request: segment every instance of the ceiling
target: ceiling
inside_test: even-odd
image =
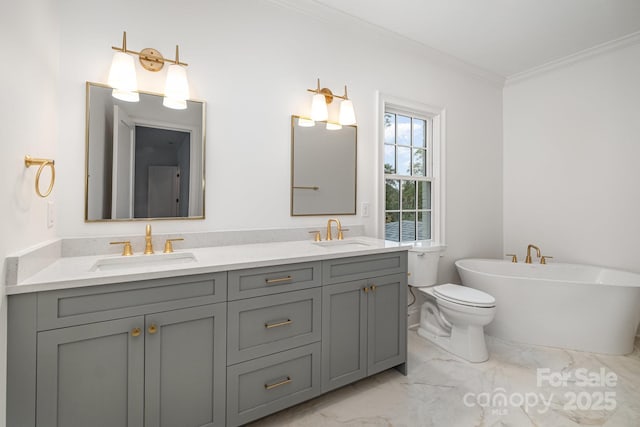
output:
[[[319,4],[395,33],[455,57],[465,62],[505,77],[510,77],[587,49],[640,32],[640,0],[394,0],[390,1],[354,0],[314,0]]]

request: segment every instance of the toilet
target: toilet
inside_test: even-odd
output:
[[[440,251],[431,249],[415,247],[409,251],[408,264],[409,275],[408,283],[423,295],[426,299],[421,308],[420,317],[420,325],[417,334],[449,352],[470,362],[478,363],[488,360],[488,353],[484,336],[484,326],[490,323],[494,318],[496,306],[494,297],[476,289],[454,284],[436,285]]]

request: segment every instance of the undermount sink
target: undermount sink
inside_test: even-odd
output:
[[[192,252],[175,252],[173,253],[162,253],[147,255],[121,256],[104,258],[97,260],[90,269],[90,271],[109,271],[154,266],[163,266],[190,263],[198,261]]]
[[[362,247],[371,246],[371,244],[367,242],[361,240],[351,239],[344,240],[334,240],[315,242],[311,242],[315,245],[323,247]]]

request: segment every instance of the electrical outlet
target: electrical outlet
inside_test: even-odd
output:
[[[55,221],[55,209],[54,202],[52,201],[48,201],[47,204],[47,227],[51,229],[54,225]]]
[[[369,215],[369,210],[370,206],[369,203],[365,203],[367,202],[361,204],[361,216],[364,217],[368,217]]]

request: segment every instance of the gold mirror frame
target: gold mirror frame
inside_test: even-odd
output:
[[[291,115],[291,197],[290,212],[291,216],[355,215],[357,210],[358,192],[358,127],[354,125],[343,126],[341,130],[326,130],[326,122],[318,122],[312,127],[300,127],[297,123],[298,119],[309,120],[303,117]],[[319,133],[313,137],[318,145],[312,158],[307,161],[311,164],[307,169],[313,169],[311,165],[323,168],[321,171],[315,170],[316,179],[311,179],[315,182],[296,182],[296,176],[300,177],[296,172],[296,155],[300,154],[300,150],[296,150],[296,129],[297,125],[301,129],[312,129]],[[313,204],[336,204],[336,195],[342,188],[353,188],[353,192],[348,191],[343,198],[349,200],[338,204],[347,208],[333,209],[304,209],[296,205],[296,194],[306,193],[317,194],[318,198]],[[336,151],[342,148],[334,145],[342,141],[331,137],[332,135],[344,137],[342,142],[352,143],[352,147],[345,147],[342,153]],[[345,187],[340,183],[353,179],[353,187],[349,185]],[[336,174],[340,171],[346,172],[342,179]],[[348,129],[353,132],[352,141],[350,135],[344,134]],[[353,164],[347,159],[348,155],[353,155]],[[322,181],[329,186],[324,188],[323,184],[315,181]]]
[[[91,87],[97,87],[112,90],[110,86],[103,84],[86,81],[86,107],[85,112],[86,116],[85,127],[85,190],[84,219],[85,223],[94,222],[113,222],[136,221],[178,220],[201,220],[205,219],[206,211],[206,112],[206,102],[201,100],[191,99],[186,102],[188,103],[193,102],[200,103],[202,108],[201,127],[201,131],[202,155],[199,164],[201,170],[202,190],[201,188],[202,206],[202,214],[198,215],[182,217],[149,217],[119,218],[111,218],[89,219],[89,162],[90,156],[89,152],[90,146],[90,126],[91,122],[90,115],[90,91]],[[163,94],[143,91],[137,91],[141,95],[147,95],[156,96],[162,98]]]

